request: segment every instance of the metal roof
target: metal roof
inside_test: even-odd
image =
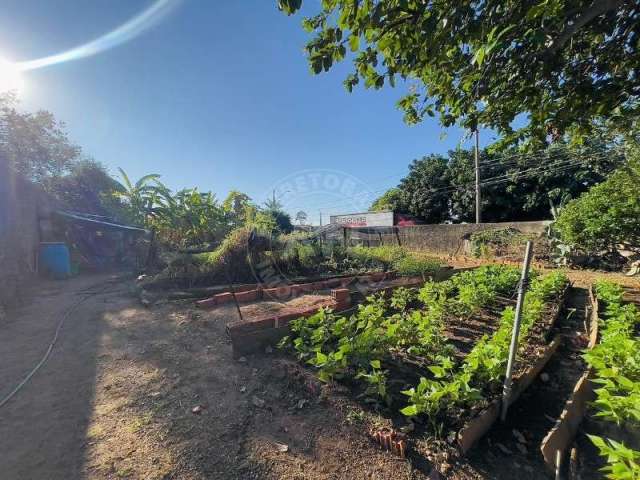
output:
[[[81,213],[56,210],[54,213],[70,219],[95,225],[96,226],[101,226],[105,228],[120,230],[134,231],[142,233],[149,233],[149,231],[145,229],[127,225],[119,224],[104,220],[99,220],[96,218],[107,218],[89,214],[81,214]]]

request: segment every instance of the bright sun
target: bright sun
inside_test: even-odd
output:
[[[21,94],[24,84],[20,68],[15,64],[0,57],[0,94],[10,91],[14,91]]]

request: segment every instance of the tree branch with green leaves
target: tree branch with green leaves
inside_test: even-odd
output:
[[[474,1],[372,0],[322,0],[319,12],[304,19],[303,26],[312,36],[305,48],[312,73],[327,71],[350,54],[354,68],[343,83],[349,92],[362,81],[366,88],[378,89],[401,78],[409,91],[397,102],[408,124],[418,123],[426,116],[437,116],[444,127],[458,125],[472,130],[479,126],[493,128],[503,137],[499,146],[510,144],[539,145],[564,135],[580,142],[602,123],[621,133],[637,127],[640,95],[640,56],[638,50],[638,36],[640,32],[640,3],[629,0],[555,0],[508,2],[501,0]],[[303,0],[278,0],[279,9],[291,16],[303,7]]]

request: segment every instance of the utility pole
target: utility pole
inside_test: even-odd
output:
[[[477,224],[481,223],[481,200],[480,179],[479,156],[479,131],[476,125],[475,134],[475,201],[476,223]]]
[[[322,213],[323,212],[319,211],[319,219],[320,225],[322,228],[323,223],[322,225]]]

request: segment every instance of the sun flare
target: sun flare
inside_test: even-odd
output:
[[[0,57],[0,94],[13,91],[19,94],[23,91],[24,83],[21,70],[18,65]]]

